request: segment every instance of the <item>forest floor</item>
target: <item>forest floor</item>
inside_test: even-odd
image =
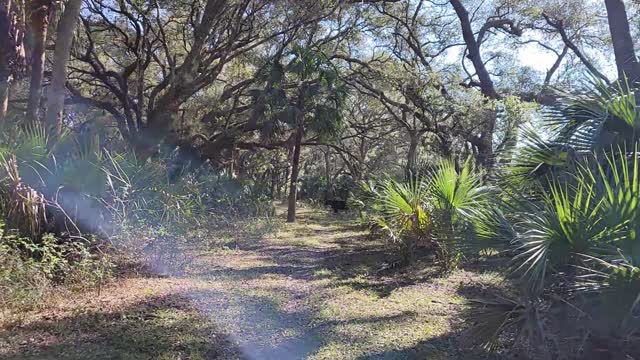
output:
[[[342,214],[335,215],[321,209],[301,208],[298,223],[280,225],[277,231],[267,235],[235,238],[223,248],[190,250],[180,268],[171,271],[169,276],[131,276],[120,278],[101,289],[79,293],[65,293],[49,298],[45,306],[15,316],[0,318],[0,358],[15,359],[372,359],[480,359],[488,356],[467,350],[459,330],[465,326],[466,300],[480,290],[500,283],[500,276],[479,263],[444,276],[426,259],[408,268],[400,269],[386,266],[389,256],[382,241],[369,239],[367,233]]]

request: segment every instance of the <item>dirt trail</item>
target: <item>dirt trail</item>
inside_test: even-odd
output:
[[[276,233],[264,236],[247,236],[239,231],[252,225],[241,226],[225,249],[216,244],[207,249],[200,248],[189,251],[179,271],[174,269],[167,278],[139,277],[120,279],[98,293],[94,290],[49,300],[46,307],[22,314],[17,322],[0,322],[0,358],[17,359],[246,359],[252,360],[325,359],[479,359],[485,356],[462,348],[456,328],[464,321],[465,292],[478,286],[495,283],[500,280],[494,273],[462,270],[443,277],[427,258],[409,268],[384,270],[390,255],[381,242],[372,240],[343,214],[334,215],[325,210],[301,208],[298,223],[281,225]]]
[[[199,309],[212,318],[220,328],[225,330],[247,359],[304,359],[317,352],[323,344],[322,335],[323,325],[318,322],[315,313],[321,309],[323,289],[329,281],[323,275],[333,259],[337,257],[346,237],[354,239],[365,235],[359,231],[347,228],[340,218],[327,216],[317,210],[300,209],[297,224],[288,224],[280,231],[263,239],[250,239],[237,244],[237,248],[211,253],[201,254],[182,275],[197,283],[200,290],[190,294]]]

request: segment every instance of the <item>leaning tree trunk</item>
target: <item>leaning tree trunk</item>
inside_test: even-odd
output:
[[[299,165],[300,155],[302,143],[303,131],[301,126],[297,131],[294,148],[292,165],[291,176],[290,188],[288,200],[288,205],[287,222],[295,222],[296,218],[296,211],[297,189],[297,184],[299,172]]]
[[[640,81],[640,66],[634,50],[634,42],[631,35],[629,24],[625,7],[623,0],[605,0],[607,12],[609,27],[613,45],[616,64],[618,72],[618,78],[621,80],[628,79],[630,84],[637,85]]]
[[[43,78],[44,76],[45,52],[49,23],[49,19],[53,6],[50,0],[32,0],[29,9],[29,21],[31,36],[33,40],[32,49],[30,57],[31,65],[31,74],[26,115],[27,121],[37,121],[41,103]]]
[[[56,37],[51,85],[47,93],[47,102],[46,123],[52,131],[52,135],[55,139],[61,133],[62,127],[63,113],[65,94],[66,72],[67,64],[69,60],[74,31],[80,12],[82,0],[70,0],[65,3],[65,8],[58,26]]]
[[[483,95],[490,99],[496,99],[499,97],[496,91],[489,72],[486,67],[480,51],[480,45],[475,38],[475,34],[472,28],[468,12],[460,0],[450,0],[451,3],[460,21],[463,38],[467,48],[468,54],[467,56],[472,62],[480,83],[480,88]]]
[[[455,11],[460,22],[463,38],[467,48],[468,54],[467,56],[472,62],[478,78],[482,94],[488,99],[496,100],[500,98],[492,81],[491,76],[484,63],[480,49],[480,45],[477,40],[471,24],[469,13],[460,0],[449,0]],[[477,146],[479,162],[490,172],[493,166],[493,148],[492,143],[496,120],[496,114],[494,110],[485,120],[479,141],[479,146]]]

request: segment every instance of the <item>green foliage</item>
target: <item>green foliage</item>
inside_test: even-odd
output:
[[[163,154],[160,158],[141,161],[131,152],[113,152],[101,149],[99,137],[85,134],[79,137],[61,137],[53,144],[41,124],[21,128],[12,128],[13,132],[2,133],[3,140],[0,152],[0,219],[3,223],[0,229],[6,233],[0,236],[0,298],[4,306],[27,306],[41,301],[50,289],[60,284],[67,286],[99,286],[114,264],[111,255],[126,248],[127,242],[122,239],[135,233],[155,246],[161,244],[163,253],[175,255],[176,239],[200,227],[214,227],[220,224],[225,225],[239,216],[272,215],[272,206],[265,189],[250,182],[231,178],[206,165],[197,171],[184,171],[177,181],[170,181],[171,157]],[[109,247],[107,252],[103,251],[106,243],[117,244],[117,249]],[[133,226],[146,231],[127,233]],[[142,252],[135,252],[136,257],[147,256]],[[94,241],[92,233],[100,237]]]
[[[61,284],[73,287],[91,287],[99,285],[111,275],[112,269],[112,264],[109,258],[91,251],[91,247],[96,245],[92,240],[83,243],[63,241],[50,234],[45,234],[36,243],[32,239],[18,237],[14,235],[0,233],[0,304],[4,308],[16,307],[18,308],[29,307],[41,301],[54,286]]]
[[[475,241],[480,238],[476,236],[475,225],[488,211],[490,206],[489,197],[490,189],[482,184],[481,175],[475,172],[472,163],[469,159],[458,172],[453,161],[443,161],[425,177],[412,177],[405,184],[389,179],[377,184],[366,182],[361,185],[359,202],[361,210],[367,210],[376,218],[379,226],[394,242],[402,245],[403,256],[407,262],[412,260],[416,247],[420,244],[433,248],[445,271],[450,271],[456,267],[465,253],[477,253],[480,244]]]
[[[613,85],[609,85],[598,79],[593,79],[587,85],[588,90],[581,94],[575,94],[559,91],[561,96],[561,102],[547,114],[547,124],[554,134],[556,141],[568,145],[577,150],[601,150],[613,145],[632,144],[640,139],[640,119],[636,105],[636,99],[634,91],[627,82],[618,82]]]
[[[316,135],[320,140],[330,140],[340,133],[344,125],[342,111],[347,93],[347,87],[340,79],[337,70],[323,52],[299,46],[294,46],[288,55],[290,59],[288,63],[284,65],[278,60],[267,65],[258,76],[265,85],[264,89],[255,90],[257,109],[271,124],[263,129],[263,136],[273,136],[277,130],[296,129],[302,128],[304,132]]]
[[[324,200],[328,191],[329,187],[325,177],[319,176],[305,176],[301,178],[301,188],[300,186],[301,195],[304,199],[314,201],[320,203]]]
[[[43,194],[26,184],[21,180],[18,162],[14,156],[0,154],[0,213],[6,221],[9,228],[18,230],[21,234],[35,239],[44,231],[47,220],[46,208],[47,202]]]
[[[637,229],[639,188],[638,177],[638,154],[636,150],[629,154],[621,149],[607,153],[601,158],[595,156],[586,158],[579,167],[577,173],[568,180],[564,175],[550,180],[548,188],[542,195],[542,200],[522,198],[513,201],[519,201],[514,212],[509,215],[510,221],[515,224],[516,234],[512,241],[516,247],[517,254],[514,258],[516,269],[525,275],[534,292],[538,293],[544,289],[544,282],[549,269],[561,270],[568,265],[578,265],[581,261],[580,254],[606,258],[623,256],[623,260],[632,264],[637,264]]]
[[[479,252],[476,236],[475,223],[484,216],[490,206],[489,199],[490,191],[489,187],[483,185],[481,173],[477,173],[469,157],[458,172],[453,161],[442,161],[431,174],[428,186],[433,209],[435,236],[438,240],[438,245],[437,249],[446,271],[454,269],[461,260],[463,254]]]
[[[348,201],[351,193],[356,188],[356,184],[351,176],[347,175],[339,175],[334,181],[332,192],[332,198],[336,199]]]
[[[143,220],[153,223],[167,221],[179,224],[194,216],[198,205],[198,192],[191,192],[188,183],[179,182],[174,184],[169,182],[166,168],[157,162],[138,160],[133,154],[125,153],[112,155],[107,153],[108,162],[101,168],[107,177],[108,190],[109,196],[101,198],[114,218],[119,222],[130,220],[136,221]]]
[[[415,249],[418,244],[430,239],[431,225],[429,206],[425,183],[416,179],[404,184],[388,179],[381,185],[380,197],[376,200],[380,203],[381,215],[378,220],[378,224],[393,242],[400,245],[404,262],[411,262],[415,254]]]
[[[561,327],[574,335],[571,339],[584,339],[582,343],[562,337],[566,344],[560,351],[569,353],[591,339],[626,339],[630,343],[637,341],[637,319],[640,301],[638,243],[640,188],[640,157],[635,131],[636,123],[635,96],[620,86],[610,88],[598,83],[594,92],[570,98],[556,115],[555,132],[548,141],[529,131],[525,145],[515,151],[520,157],[515,158],[498,182],[503,190],[495,204],[494,219],[485,219],[480,227],[483,237],[494,237],[504,244],[511,244],[511,273],[516,275],[518,295],[501,297],[519,300],[499,301],[480,301],[476,304],[478,325],[473,333],[487,344],[494,344],[498,338],[509,332],[523,334],[522,340],[532,345],[539,356],[550,357],[548,344]]]
[[[442,161],[435,170],[431,173],[428,187],[433,201],[434,207],[445,214],[452,222],[456,222],[462,219],[473,219],[477,214],[485,209],[488,201],[487,193],[489,188],[483,185],[481,175],[475,169],[470,158],[463,165],[459,172],[452,161]]]

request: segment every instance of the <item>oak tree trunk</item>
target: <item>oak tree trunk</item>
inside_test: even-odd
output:
[[[613,45],[616,64],[618,72],[618,78],[623,81],[626,76],[630,84],[637,85],[640,81],[640,66],[634,50],[634,43],[631,34],[625,6],[623,0],[605,0],[607,12],[609,27]]]
[[[468,54],[467,56],[472,62],[478,78],[481,92],[488,99],[496,100],[501,98],[496,91],[490,75],[482,58],[480,50],[480,45],[477,41],[471,23],[468,12],[460,0],[449,0],[454,9],[460,22],[464,41],[467,47]],[[478,153],[478,160],[489,172],[493,166],[493,148],[492,144],[495,127],[496,117],[495,110],[484,119],[484,125],[480,135],[479,144],[477,147]]]
[[[65,8],[58,25],[54,54],[51,85],[47,93],[47,100],[46,123],[51,130],[54,138],[60,134],[62,129],[63,113],[65,95],[66,73],[67,64],[69,60],[74,31],[80,12],[82,0],[68,0],[65,4]]]
[[[480,84],[480,90],[487,99],[495,100],[499,100],[500,96],[496,90],[490,75],[484,63],[480,49],[480,45],[476,39],[469,17],[469,13],[460,0],[449,0],[459,19],[462,30],[462,34],[468,53],[467,57],[472,63]],[[483,120],[484,122],[480,136],[478,148],[478,160],[489,172],[493,166],[493,135],[496,125],[496,112],[494,110],[491,114],[487,113]]]
[[[406,175],[407,178],[411,178],[415,176],[417,165],[418,152],[419,136],[416,132],[412,132],[408,135],[410,135],[410,142],[407,156]]]
[[[41,102],[44,71],[46,42],[47,38],[49,23],[49,19],[53,6],[50,0],[32,0],[29,9],[29,24],[33,43],[31,49],[32,49],[30,57],[31,65],[31,74],[26,115],[27,120],[32,122],[38,120]]]
[[[472,61],[478,77],[482,94],[489,99],[496,99],[499,97],[496,91],[490,75],[481,56],[480,47],[475,37],[475,34],[472,28],[468,12],[460,0],[450,0],[451,3],[459,19],[461,26],[463,38],[466,45],[468,53],[467,57]]]

